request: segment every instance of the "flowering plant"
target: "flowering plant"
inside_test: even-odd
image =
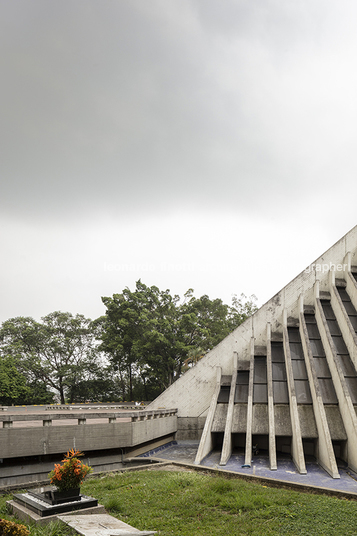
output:
[[[55,485],[59,491],[65,491],[70,489],[77,488],[82,484],[85,477],[92,472],[92,468],[78,459],[78,457],[85,455],[78,450],[72,449],[65,454],[65,457],[60,464],[55,464],[55,468],[49,473],[50,483]]]

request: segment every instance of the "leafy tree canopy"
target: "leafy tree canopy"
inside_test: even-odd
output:
[[[248,299],[242,294],[240,298],[234,297],[232,307],[226,305],[219,299],[212,300],[206,295],[196,299],[191,288],[185,293],[183,301],[176,295],[171,295],[169,290],[161,291],[156,286],[148,287],[139,280],[134,291],[127,288],[112,297],[103,297],[102,301],[106,307],[106,315],[99,320],[102,344],[100,348],[106,353],[124,385],[127,377],[129,385],[129,397],[133,399],[133,383],[135,377],[140,376],[145,387],[156,385],[156,395],[174,382],[189,365],[197,361],[189,358],[198,352],[202,355],[220,342],[223,338],[256,310],[253,297]],[[151,397],[146,388],[147,398]]]
[[[73,316],[72,314],[56,311],[42,318],[42,322],[37,322],[31,317],[19,317],[10,319],[4,322],[0,331],[0,339],[1,343],[0,350],[3,356],[12,357],[18,368],[26,377],[30,383],[41,382],[48,388],[52,389],[58,393],[62,404],[65,400],[65,393],[71,390],[76,382],[84,379],[96,357],[96,348],[94,331],[91,320],[87,319],[82,315]]]
[[[225,304],[219,299],[212,300],[206,295],[196,298],[191,288],[181,298],[155,286],[147,286],[139,280],[133,291],[126,287],[120,294],[101,298],[107,310],[106,314],[93,322],[82,315],[56,311],[47,315],[38,322],[30,317],[16,317],[5,321],[0,328],[0,403],[48,403],[53,401],[55,392],[62,403],[92,400],[110,401],[114,400],[153,399],[200,359],[256,310],[255,297],[233,296],[231,306]]]
[[[26,378],[17,370],[15,362],[13,358],[11,356],[3,358],[0,358],[0,405],[8,405],[22,403],[30,395],[30,388],[26,384]]]

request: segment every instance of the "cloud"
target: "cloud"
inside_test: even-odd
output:
[[[34,302],[43,315],[54,309],[97,310],[97,296],[120,291],[147,272],[149,283],[183,292],[189,287],[229,300],[231,292],[254,292],[263,300],[282,286],[272,281],[278,271],[272,267],[261,288],[261,278],[255,267],[261,262],[283,264],[282,255],[291,259],[284,283],[307,265],[332,243],[354,225],[356,118],[357,75],[354,68],[357,44],[354,25],[357,7],[349,2],[273,0],[264,1],[162,0],[120,2],[97,0],[49,2],[45,0],[16,0],[0,4],[0,66],[2,74],[0,118],[1,232],[0,243],[5,260],[0,277],[8,283],[3,295],[4,315],[21,314],[21,307],[30,312]],[[251,270],[222,272],[222,266],[240,266],[245,257]],[[190,269],[159,269],[166,263],[171,266],[190,265]],[[127,263],[136,270],[116,270]],[[117,268],[104,270],[105,263]]]
[[[61,217],[87,213],[99,207],[112,213],[166,210],[181,204],[244,209],[248,205],[262,211],[267,201],[281,201],[293,195],[295,203],[303,202],[305,187],[315,188],[310,181],[323,173],[325,187],[330,188],[334,181],[332,170],[342,164],[347,175],[352,177],[357,168],[351,160],[346,164],[345,157],[355,141],[353,128],[356,109],[353,98],[356,82],[345,47],[341,46],[331,55],[335,35],[329,17],[334,5],[318,2],[297,4],[293,2],[212,2],[108,2],[47,2],[36,0],[30,4],[20,1],[2,5],[2,89],[2,174],[5,178],[1,201],[2,211],[29,217]]]

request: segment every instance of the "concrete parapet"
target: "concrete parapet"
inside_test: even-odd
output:
[[[77,448],[84,451],[103,450],[121,447],[122,448],[131,447],[165,436],[176,433],[177,427],[177,413],[175,409],[167,409],[147,412],[100,414],[71,414],[71,418],[75,420],[73,424],[54,426],[54,422],[62,419],[66,421],[69,416],[65,414],[42,415],[0,415],[3,425],[0,430],[1,459],[25,456],[46,455],[66,452],[70,448]],[[34,422],[38,422],[39,426],[29,426]],[[103,423],[97,423],[98,419],[103,419]],[[23,425],[16,428],[13,423]]]

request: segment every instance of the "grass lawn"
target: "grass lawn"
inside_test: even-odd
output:
[[[357,502],[324,496],[277,489],[233,479],[197,472],[189,472],[147,470],[136,472],[112,474],[103,477],[91,478],[82,485],[82,492],[95,497],[104,505],[110,514],[141,530],[156,530],[160,536],[254,535],[258,536],[277,535],[311,536],[318,535],[357,535]],[[31,534],[35,536],[56,536],[74,534],[62,527],[53,526],[46,529],[30,527]],[[12,518],[6,514],[5,503],[11,496],[0,496],[0,517]]]
[[[325,496],[271,488],[237,479],[229,479],[199,472],[171,472],[147,470],[133,473],[117,474],[100,479],[90,479],[83,487],[83,491],[96,497],[107,509],[113,515],[141,530],[157,530],[161,536],[246,535],[294,535],[298,536],[329,535],[357,535],[357,502]]]

